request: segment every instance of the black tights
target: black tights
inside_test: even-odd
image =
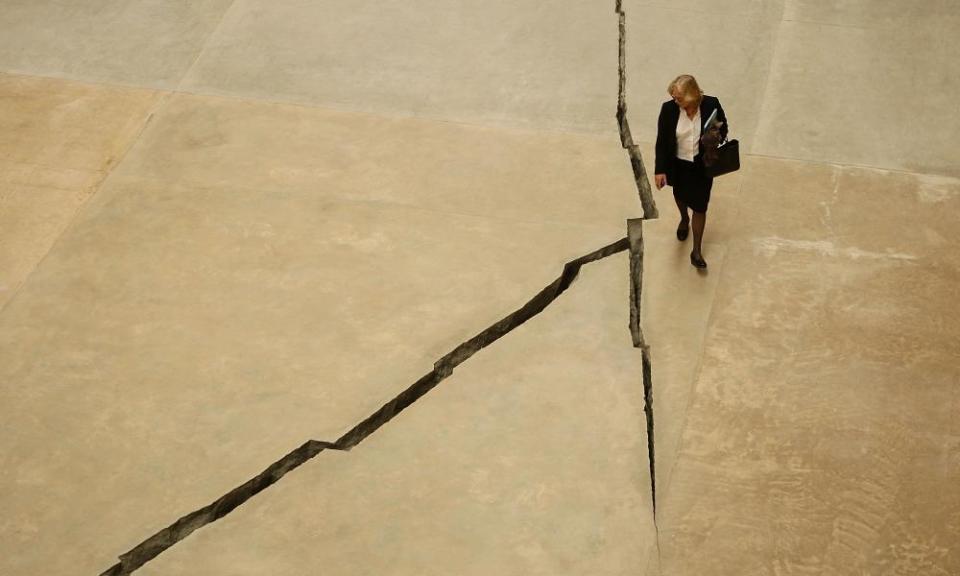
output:
[[[693,236],[693,254],[697,257],[702,258],[701,247],[702,249],[702,239],[705,226],[706,212],[700,212],[690,209],[689,211],[693,213],[692,220],[692,227],[690,221],[691,219],[688,213],[688,207],[678,199],[674,198],[681,215],[681,223],[685,223],[692,228]]]

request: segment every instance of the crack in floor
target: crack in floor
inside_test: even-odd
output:
[[[339,438],[335,443],[310,439],[269,466],[262,472],[206,506],[188,514],[151,536],[129,551],[119,556],[119,562],[103,572],[100,576],[125,576],[136,570],[198,529],[224,517],[236,508],[278,481],[285,475],[313,458],[325,450],[349,451],[452,374],[455,368],[477,353],[540,313],[570,287],[584,265],[629,249],[629,238],[622,239],[566,263],[560,276],[544,288],[520,308],[498,321],[435,362],[433,369]]]
[[[630,302],[630,329],[634,348],[641,349],[642,363],[642,378],[644,394],[644,411],[645,415],[648,447],[648,457],[651,488],[651,500],[654,516],[656,515],[656,484],[652,370],[651,365],[649,347],[646,343],[643,333],[641,323],[642,284],[644,247],[642,232],[643,219],[629,219],[628,224],[628,239],[630,246],[630,273],[631,279]]]
[[[630,274],[631,280],[630,303],[630,328],[634,347],[640,349],[642,360],[642,382],[644,394],[644,413],[646,424],[651,502],[658,560],[660,556],[659,527],[657,521],[655,429],[654,423],[652,367],[650,349],[644,338],[641,323],[642,282],[643,278],[643,244],[642,227],[644,219],[657,219],[659,214],[639,147],[634,143],[627,115],[626,90],[626,14],[623,8],[623,0],[615,0],[615,12],[618,16],[618,97],[616,114],[622,147],[627,151],[643,210],[643,219],[628,219],[628,241],[630,245]]]
[[[639,147],[634,143],[627,116],[626,89],[626,16],[622,6],[622,0],[616,0],[615,9],[619,19],[618,28],[619,35],[618,48],[618,98],[616,115],[622,147],[626,150],[630,161],[644,214],[643,219],[657,219],[659,214]]]
[[[656,526],[656,490],[652,375],[649,347],[644,340],[641,324],[641,306],[643,263],[642,220],[658,218],[658,212],[639,147],[634,144],[627,117],[625,55],[625,16],[621,0],[615,0],[615,11],[619,17],[617,121],[622,147],[627,151],[643,210],[643,218],[628,220],[628,236],[566,263],[560,276],[544,288],[520,308],[458,346],[435,363],[433,369],[333,442],[310,439],[272,464],[259,474],[207,505],[180,518],[119,557],[119,562],[103,572],[100,576],[125,576],[135,571],[200,528],[218,520],[278,481],[285,475],[326,450],[349,451],[451,375],[456,367],[544,310],[571,285],[584,265],[626,250],[630,252],[630,329],[634,347],[641,349],[644,399],[653,518],[659,551],[659,530]]]

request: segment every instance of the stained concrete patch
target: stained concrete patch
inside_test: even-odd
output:
[[[184,84],[191,91],[300,102],[335,108],[448,119],[477,123],[608,133],[616,128],[614,114],[617,80],[617,21],[610,4],[550,2],[485,1],[429,2],[372,1],[307,3],[296,1],[237,0]]]
[[[540,315],[465,363],[445,382],[347,455],[327,451],[228,517],[200,531],[140,569],[142,574],[299,574],[312,565],[337,574],[633,574],[643,565],[654,539],[647,482],[639,351],[633,348],[624,321],[629,286],[625,254],[587,265],[574,285]]]
[[[918,260],[930,260],[955,266],[959,263],[951,238],[957,211],[960,207],[960,179],[796,161],[751,158],[744,170],[745,183],[739,193],[738,218],[750,226],[729,226],[737,238],[746,239],[766,252],[786,250],[818,252],[824,255],[844,255],[848,258]]]
[[[834,165],[808,162],[779,160],[751,156],[742,169],[745,182],[740,191],[740,200],[736,216],[741,222],[749,222],[750,226],[731,226],[732,230],[740,240],[777,236],[800,241],[819,241],[836,236],[836,223],[833,218],[833,207],[842,200],[839,191],[841,167]],[[737,220],[730,219],[731,224],[735,224]]]
[[[10,72],[163,88],[175,88],[196,58],[208,36],[216,26],[231,0],[133,2],[125,0],[99,0],[95,2],[67,3],[50,0],[7,0],[0,15],[0,69]]]

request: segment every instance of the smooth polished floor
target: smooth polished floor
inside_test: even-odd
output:
[[[441,356],[521,306],[560,274],[565,263],[626,236],[626,219],[642,215],[635,181],[616,126],[618,19],[613,2],[318,2],[104,0],[78,4],[6,1],[0,18],[0,575],[100,574],[144,539],[251,478],[306,439],[334,440],[425,374]],[[959,279],[960,153],[948,143],[960,126],[950,95],[959,87],[960,7],[949,1],[624,1],[626,100],[632,130],[651,176],[656,116],[670,78],[688,71],[723,102],[744,154],[742,171],[716,180],[708,221],[705,275],[689,266],[689,244],[674,239],[677,216],[669,189],[656,192],[661,219],[646,221],[642,320],[653,368],[657,502],[654,520],[640,354],[630,343],[629,260],[623,252],[584,266],[574,284],[543,312],[462,364],[450,377],[349,452],[325,451],[223,518],[192,534],[135,572],[150,575],[343,574],[954,575],[960,569],[960,314],[953,301]]]

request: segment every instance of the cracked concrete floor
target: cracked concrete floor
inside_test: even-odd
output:
[[[70,6],[43,0],[4,2],[0,17],[0,575],[99,574],[146,537],[229,491],[308,438],[332,441],[432,368],[433,361],[530,299],[571,259],[626,236],[625,220],[642,214],[629,161],[616,132],[618,20],[612,5],[547,2],[351,3],[242,0],[187,3],[116,0]],[[951,298],[960,275],[955,236],[960,208],[960,155],[944,143],[960,126],[949,95],[957,90],[960,9],[947,0],[911,4],[890,1],[654,2],[624,1],[628,117],[649,169],[655,115],[670,77],[689,71],[722,100],[745,153],[743,170],[717,181],[707,230],[708,275],[696,275],[676,239],[669,191],[657,193],[662,219],[645,222],[643,323],[654,366],[659,548],[650,505],[639,352],[630,344],[627,259],[623,253],[586,266],[573,286],[541,314],[468,360],[452,376],[351,452],[324,452],[224,518],[196,532],[139,570],[151,574],[377,573],[576,574],[960,574],[960,318]],[[680,30],[695,30],[694,40],[673,41]]]

